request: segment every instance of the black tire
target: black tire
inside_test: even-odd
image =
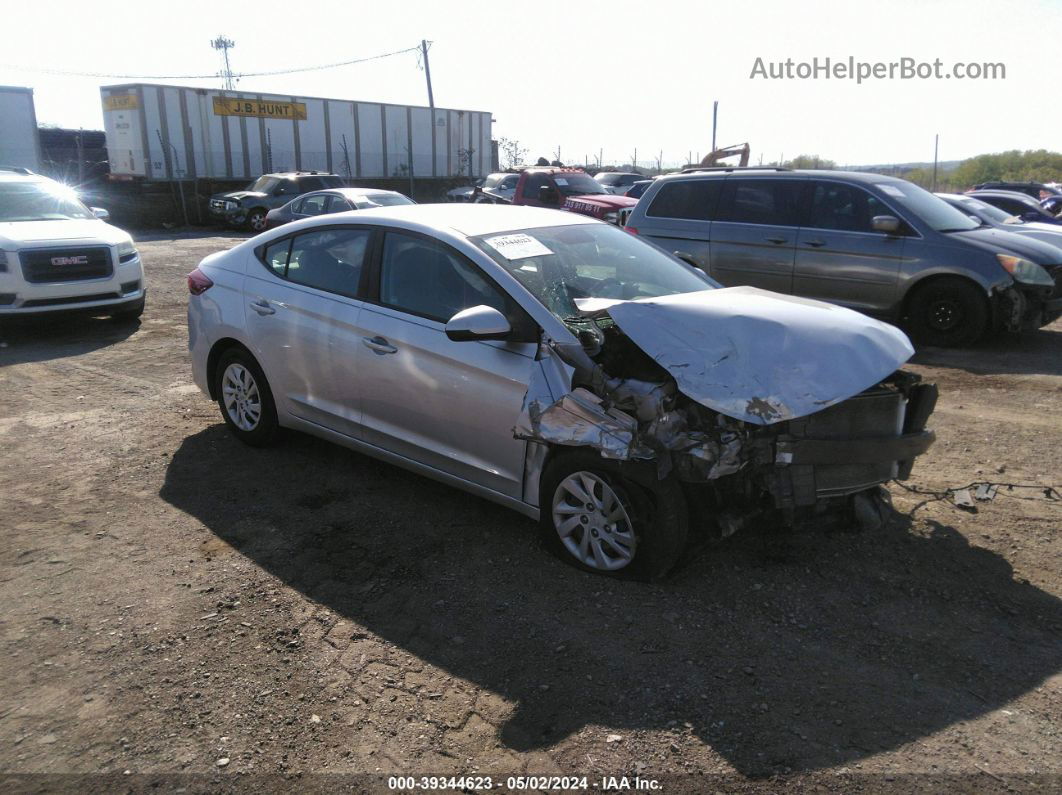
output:
[[[215,373],[215,395],[223,418],[230,431],[241,441],[251,446],[260,447],[268,446],[275,441],[279,428],[275,404],[267,379],[254,357],[242,348],[233,348],[223,354],[218,362]],[[240,367],[249,375],[255,388],[256,402],[249,389],[245,391],[247,410],[243,412],[235,405],[231,408],[225,404],[232,398],[226,391],[226,376],[232,366]],[[254,414],[253,407],[256,403],[258,409],[256,422],[248,428],[248,421],[241,427],[233,415],[248,420]],[[239,371],[235,369],[231,375],[236,375]]]
[[[688,532],[688,515],[686,501],[680,485],[672,479],[657,480],[655,465],[619,462],[602,458],[595,450],[574,449],[560,452],[551,458],[540,478],[540,533],[545,547],[566,562],[585,571],[608,576],[653,581],[665,577],[679,560],[686,547]],[[622,505],[635,541],[629,562],[616,568],[589,565],[567,546],[555,524],[554,517],[555,501],[563,509],[570,504],[560,499],[562,483],[577,473],[587,473],[609,487]],[[605,532],[616,532],[615,538],[629,537],[624,522],[602,523],[596,527],[581,520],[588,517],[579,516],[581,524],[567,537],[576,547],[588,533],[595,533],[589,540],[605,553],[618,547],[611,540],[608,547],[599,542],[606,540]],[[609,565],[619,562],[621,555],[616,555]]]
[[[934,346],[951,347],[971,344],[983,337],[990,326],[990,311],[988,303],[980,288],[973,283],[960,278],[945,278],[935,280],[917,288],[908,305],[908,319],[911,332],[917,342]]]
[[[131,306],[115,311],[110,314],[111,319],[118,322],[130,322],[139,319],[144,311],[146,303],[146,298],[142,297],[139,301]]]
[[[246,225],[248,230],[255,234],[265,231],[266,227],[266,211],[261,209],[255,209],[250,212],[246,221]]]

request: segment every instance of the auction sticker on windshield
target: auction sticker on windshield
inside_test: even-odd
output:
[[[554,253],[539,241],[527,234],[510,234],[488,238],[483,240],[507,259],[511,261],[532,257],[550,255]]]

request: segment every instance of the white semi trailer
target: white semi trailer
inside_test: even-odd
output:
[[[160,181],[204,178],[225,179],[251,179],[263,173],[299,170],[329,172],[352,178],[435,177],[484,176],[491,171],[491,116],[490,112],[434,108],[404,105],[139,83],[101,87],[111,177]]]
[[[0,166],[23,168],[36,172],[40,172],[41,156],[32,88],[0,86]]]

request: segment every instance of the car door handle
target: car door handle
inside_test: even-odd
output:
[[[263,299],[258,300],[250,303],[251,308],[260,315],[270,315],[275,314],[275,308],[267,301]]]
[[[810,240],[804,241],[806,245],[813,247],[821,247],[826,245],[826,241],[819,239],[814,240]]]
[[[392,354],[397,352],[397,348],[393,346],[383,337],[377,336],[371,338],[367,337],[363,337],[363,344],[375,353],[379,355]]]
[[[787,242],[787,239],[782,237],[769,237],[765,239],[769,242],[776,244],[783,244]]]

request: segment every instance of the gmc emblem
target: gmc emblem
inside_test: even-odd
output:
[[[53,257],[50,261],[52,266],[85,265],[89,264],[87,255],[76,255],[78,256],[62,257]]]

